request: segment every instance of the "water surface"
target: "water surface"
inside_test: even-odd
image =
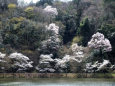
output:
[[[8,78],[10,79],[0,79],[0,86],[115,86],[115,79],[87,79],[89,78],[85,79],[72,79],[62,78],[64,79],[60,78],[50,78],[36,79],[12,79]]]

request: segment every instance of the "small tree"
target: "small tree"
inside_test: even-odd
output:
[[[104,37],[104,35],[98,32],[97,33],[93,35],[91,40],[90,41],[89,43],[88,41],[88,46],[96,49],[100,49],[104,52],[108,52],[112,50],[112,47],[109,40]]]
[[[60,35],[59,32],[59,28],[55,23],[51,23],[51,24],[48,25],[50,26],[46,26],[46,34],[49,33],[47,36],[47,39],[43,41],[42,40],[41,46],[42,44],[42,52],[43,50],[42,54],[44,52],[49,54],[50,53],[54,54],[52,55],[56,54],[57,50],[60,48],[61,42],[60,37],[59,39]]]
[[[24,71],[22,72],[27,71],[32,71],[30,70],[34,67],[32,65],[33,61],[29,61],[31,60],[26,56],[20,53],[18,53],[16,52],[11,54],[7,57],[10,58],[11,62],[12,66],[11,64],[11,68],[12,70],[11,71],[17,72],[21,72]]]
[[[92,36],[92,38],[88,43],[88,47],[93,48],[100,51],[100,55],[101,57],[104,52],[108,52],[112,51],[112,47],[109,40],[104,37],[104,35],[98,32]]]
[[[58,16],[58,13],[57,8],[53,8],[52,6],[46,6],[46,8],[44,8],[44,11],[48,13],[50,16],[55,17],[57,14]]]

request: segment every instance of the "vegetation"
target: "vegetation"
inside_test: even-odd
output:
[[[31,71],[29,71],[25,69],[25,72],[34,72],[32,71],[41,72],[51,72],[55,70],[55,72],[87,72],[87,63],[91,63],[92,65],[96,65],[97,71],[96,71],[95,67],[92,71],[89,72],[111,72],[115,70],[115,34],[115,1],[113,0],[73,0],[69,2],[64,2],[57,0],[41,0],[35,4],[36,3],[25,4],[27,3],[22,2],[19,0],[1,0],[0,3],[0,53],[1,51],[0,60],[0,72],[12,72],[11,70],[13,70],[13,72],[19,72],[14,68],[15,70],[11,69],[13,64],[13,68],[14,66],[15,67],[11,60],[12,60],[9,56],[16,52],[23,54],[14,54],[17,55],[22,55],[18,57],[22,60],[16,62],[22,62],[26,64],[28,62],[20,57],[24,57],[28,56],[29,60],[33,61],[34,62],[30,65],[34,65]],[[103,66],[105,67],[100,70],[98,70],[104,63],[104,60],[107,63]],[[8,61],[6,65],[10,65],[8,67],[4,66],[4,61]],[[44,64],[47,68],[43,68]],[[19,65],[17,69],[21,69]],[[6,56],[1,56],[3,55],[4,52]],[[109,69],[104,68],[109,66]],[[103,51],[107,51],[108,52],[103,52]],[[28,68],[30,67],[26,67],[24,68]],[[5,59],[1,58],[4,57]],[[23,67],[22,70],[24,70]],[[108,71],[105,70],[110,70]],[[47,62],[47,66],[46,65]]]

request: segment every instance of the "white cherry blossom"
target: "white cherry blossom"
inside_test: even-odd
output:
[[[104,37],[104,35],[98,32],[97,33],[93,35],[91,40],[90,41],[89,43],[88,41],[88,46],[92,48],[98,49],[102,49],[103,52],[108,52],[112,50],[112,47],[109,40]]]
[[[58,15],[58,12],[56,8],[52,8],[54,7],[48,5],[48,7],[47,5],[45,9],[44,7],[44,11],[50,14],[51,15]]]

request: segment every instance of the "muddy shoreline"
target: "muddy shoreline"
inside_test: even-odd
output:
[[[0,73],[0,78],[115,78],[115,73]]]

